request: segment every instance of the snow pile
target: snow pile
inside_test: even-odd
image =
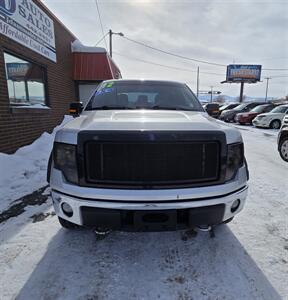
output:
[[[92,46],[84,46],[79,40],[75,40],[75,41],[71,43],[71,46],[72,52],[77,53],[81,53],[79,52],[86,53],[107,53],[106,49],[104,48]]]
[[[0,208],[0,212],[9,206],[11,202],[27,194],[31,193],[37,189],[47,184],[46,179],[46,173],[48,160],[52,149],[54,137],[57,130],[60,128],[72,118],[71,116],[65,116],[62,122],[62,124],[56,127],[51,134],[45,132],[36,140],[31,144],[18,149],[15,153],[10,155],[8,154],[0,153],[0,189],[1,193]]]

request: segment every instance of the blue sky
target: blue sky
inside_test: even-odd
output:
[[[117,32],[122,32],[128,37],[155,47],[181,55],[222,64],[241,63],[262,64],[264,68],[288,68],[288,1],[270,0],[245,0],[239,1],[221,0],[159,1],[155,0],[137,1],[98,0],[99,7],[105,33],[110,29]],[[159,53],[130,42],[118,36],[113,36],[113,48],[115,52],[113,58],[120,68],[124,78],[151,78],[180,80],[188,83],[192,89],[196,91],[196,73],[170,69],[126,58],[118,54],[166,65],[196,71],[198,64],[200,69],[200,89],[207,90],[211,86],[225,94],[237,96],[241,87],[237,84],[220,84],[220,81],[225,80],[225,68],[196,63]],[[94,45],[102,36],[95,0],[44,0],[47,6],[85,45]],[[263,71],[262,80],[266,76],[275,77],[270,80],[268,96],[280,97],[288,94],[288,70],[286,71]],[[264,97],[266,81],[255,84],[246,85],[244,93],[249,96]],[[201,72],[213,72],[221,75],[201,74]],[[104,41],[97,46],[105,47]],[[282,75],[287,75],[287,77],[276,77]]]

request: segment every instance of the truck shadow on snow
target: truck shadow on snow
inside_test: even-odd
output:
[[[228,226],[224,225],[216,228],[216,237],[211,239],[207,233],[200,233],[195,237],[191,237],[183,242],[180,232],[148,233],[129,233],[113,232],[105,240],[97,241],[93,233],[87,230],[82,230],[69,232],[63,229],[59,230],[50,243],[45,254],[18,295],[17,299],[141,299],[177,299],[181,300],[196,299],[282,299],[231,231]]]

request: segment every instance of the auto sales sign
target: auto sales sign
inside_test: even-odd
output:
[[[46,15],[32,0],[0,0],[0,33],[29,48],[51,60],[56,62],[56,55],[55,40],[53,20]]]

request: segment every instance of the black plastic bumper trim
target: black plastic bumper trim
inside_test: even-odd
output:
[[[180,209],[154,210],[125,210],[88,207],[85,206],[81,207],[81,215],[84,226],[95,228],[99,227],[113,229],[113,230],[136,231],[173,231],[178,229],[191,228],[202,225],[216,225],[222,222],[225,210],[225,204],[218,204],[210,206],[192,208]]]

